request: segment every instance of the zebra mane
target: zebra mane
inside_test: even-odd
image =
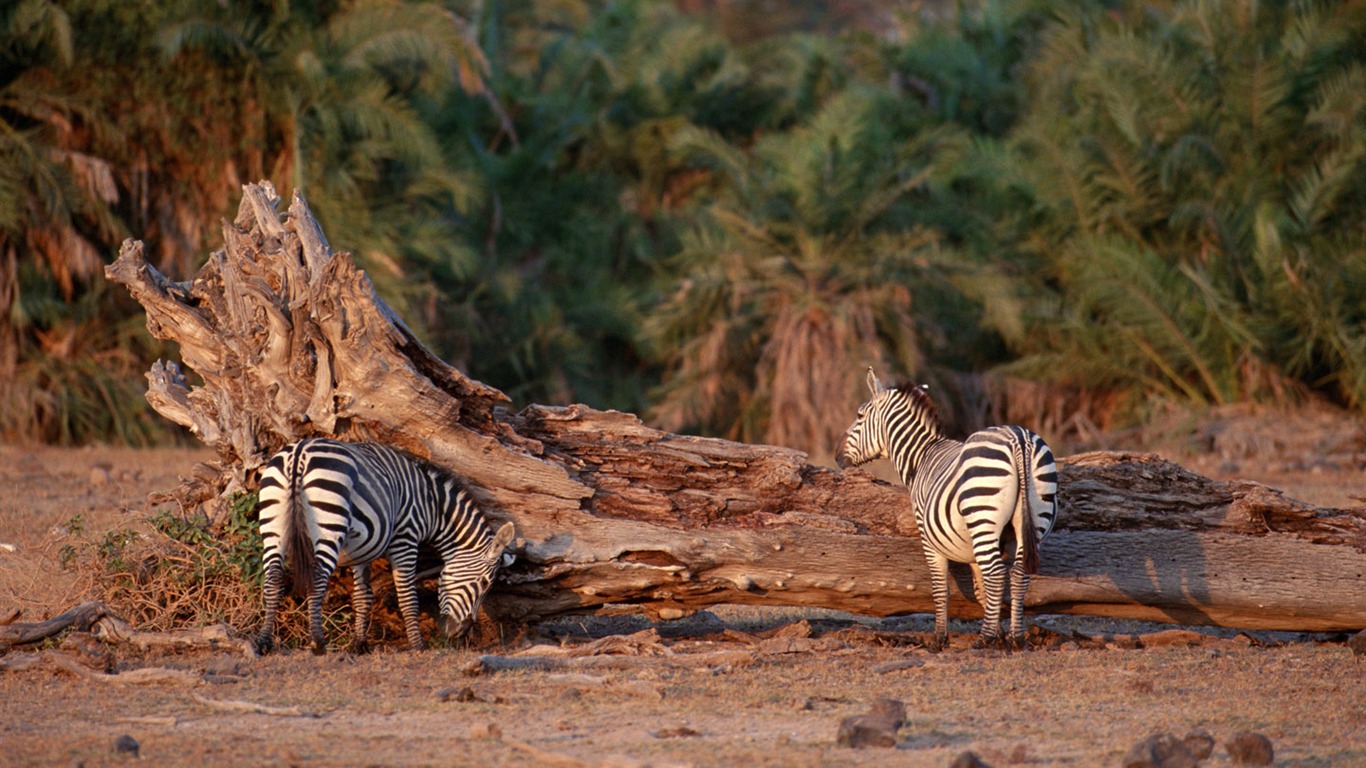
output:
[[[895,385],[892,389],[910,400],[914,409],[918,411],[932,431],[941,436],[945,434],[944,426],[936,406],[930,397],[926,388],[916,383],[907,381]]]

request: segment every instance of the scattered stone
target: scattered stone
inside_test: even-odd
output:
[[[479,691],[470,686],[462,687],[449,687],[439,690],[436,694],[436,698],[441,702],[453,701],[460,703],[478,702],[487,703],[501,703],[501,698],[495,694],[491,694]]]
[[[112,479],[112,465],[104,463],[100,463],[92,466],[90,473],[89,480],[90,485],[95,486],[100,486],[109,483]]]
[[[87,632],[70,632],[59,643],[58,649],[67,657],[88,668],[104,673],[112,673],[114,669],[115,659],[108,646]]]
[[[125,734],[117,738],[114,747],[115,754],[129,754],[135,757],[139,756],[140,745],[131,735]]]
[[[991,768],[974,752],[970,750],[959,753],[949,765],[949,768]]]
[[[1204,761],[1212,755],[1215,744],[1215,738],[1205,730],[1197,728],[1189,732],[1182,740],[1197,760]]]
[[[1366,630],[1362,630],[1351,637],[1347,642],[1348,647],[1352,650],[1354,656],[1366,655]]]
[[[793,623],[789,623],[767,633],[767,637],[776,638],[809,638],[813,636],[814,632],[812,626],[808,620],[804,619]]]
[[[1123,768],[1197,768],[1198,761],[1185,742],[1168,733],[1151,735],[1134,745],[1125,756],[1122,764]]]
[[[1235,765],[1261,766],[1274,764],[1274,751],[1271,741],[1265,736],[1259,733],[1251,732],[1237,732],[1224,744]]]
[[[890,699],[877,699],[872,704],[870,711],[866,714],[846,717],[840,723],[837,736],[837,744],[854,748],[879,747],[895,747],[897,740],[897,732],[905,721],[906,711],[903,702]]]
[[[470,736],[472,740],[495,739],[501,739],[502,735],[501,729],[497,724],[491,723],[480,723],[472,726],[470,732]]]
[[[695,737],[703,735],[700,732],[686,726],[678,726],[670,728],[665,728],[655,732],[653,736],[659,739],[674,738]]]

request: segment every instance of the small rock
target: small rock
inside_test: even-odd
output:
[[[140,745],[131,735],[125,734],[117,738],[114,747],[114,751],[119,754],[130,754],[135,757],[139,756]]]
[[[58,647],[65,656],[89,668],[105,673],[109,673],[113,671],[115,660],[113,655],[108,646],[94,638],[91,634],[83,632],[71,632],[62,639]]]
[[[896,732],[888,730],[883,722],[870,718],[866,715],[856,715],[844,718],[840,723],[837,738],[837,745],[855,748],[878,747],[894,747],[896,743]]]
[[[653,736],[659,739],[697,737],[703,734],[687,726],[676,726],[678,727],[665,728],[655,732]]]
[[[1351,637],[1347,642],[1348,647],[1352,650],[1354,656],[1366,655],[1366,630],[1362,630]]]
[[[100,463],[92,466],[89,478],[90,485],[99,486],[109,483],[112,478],[112,465]]]
[[[958,754],[949,765],[949,768],[991,768],[974,752],[969,750]]]
[[[491,694],[479,691],[470,686],[448,687],[440,690],[435,694],[438,701],[445,702],[452,701],[460,703],[478,702],[489,703],[501,703],[501,698],[495,694]]]
[[[890,699],[876,699],[867,714],[846,717],[840,723],[837,736],[837,744],[854,748],[877,747],[895,747],[897,740],[897,732],[905,721],[906,711],[903,702]]]
[[[470,736],[472,740],[495,739],[501,739],[502,733],[500,727],[493,723],[480,723],[471,727],[470,732]]]
[[[1215,740],[1213,736],[1203,729],[1198,728],[1189,732],[1182,740],[1197,760],[1203,761],[1212,755],[1215,744]]]
[[[1274,758],[1274,751],[1271,741],[1265,736],[1259,733],[1251,732],[1237,732],[1224,744],[1235,765],[1263,766],[1273,764]]]
[[[1185,743],[1170,733],[1153,735],[1135,744],[1125,756],[1122,764],[1123,768],[1197,768],[1198,760]]]
[[[874,701],[871,706],[869,716],[886,719],[893,729],[898,729],[906,722],[906,707],[901,701],[885,698],[881,698]]]

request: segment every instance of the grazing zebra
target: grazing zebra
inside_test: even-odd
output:
[[[1039,543],[1052,529],[1056,513],[1057,474],[1052,451],[1036,433],[1019,426],[997,426],[978,431],[962,442],[947,438],[926,389],[912,384],[885,389],[871,368],[866,378],[873,397],[860,407],[856,420],[847,431],[837,459],[841,467],[889,457],[911,493],[915,517],[930,570],[935,609],[935,650],[947,644],[948,561],[970,563],[978,596],[985,613],[978,646],[1000,643],[1000,614],[1006,569],[1002,555],[1013,537],[1013,561],[1010,569],[1011,643],[1024,646],[1023,606],[1031,574],[1037,573]]]
[[[353,568],[354,650],[364,651],[373,598],[369,580],[369,562],[381,556],[389,560],[409,648],[418,650],[424,647],[417,616],[416,571],[419,544],[431,544],[444,562],[437,585],[445,635],[456,638],[470,627],[515,529],[507,522],[493,534],[471,498],[448,472],[379,444],[342,442],[326,439],[307,439],[291,444],[272,457],[262,474],[257,511],[264,550],[265,620],[256,644],[263,653],[273,647],[273,632],[283,581],[286,556],[293,569],[294,594],[308,597],[313,653],[323,654],[326,642],[321,610],[329,578],[339,565]]]

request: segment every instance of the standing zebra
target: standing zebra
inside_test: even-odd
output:
[[[1000,643],[1000,614],[1006,569],[1002,555],[1014,538],[1011,569],[1011,642],[1024,646],[1023,606],[1031,574],[1037,573],[1039,543],[1052,530],[1056,513],[1057,472],[1052,452],[1036,433],[1019,426],[995,426],[971,434],[964,443],[947,438],[926,389],[911,384],[885,389],[871,368],[866,379],[873,397],[858,410],[857,418],[847,431],[837,459],[840,466],[859,465],[878,458],[890,458],[911,493],[915,517],[930,570],[935,609],[934,649],[943,648],[947,642],[948,561],[970,563],[978,598],[983,603],[984,617],[978,646]]]
[[[326,642],[321,610],[329,578],[338,566],[353,567],[354,649],[364,651],[373,598],[369,577],[369,562],[381,556],[389,560],[409,648],[419,651],[424,645],[417,618],[416,570],[419,544],[432,544],[444,562],[437,585],[445,635],[455,638],[469,629],[515,529],[507,522],[492,535],[482,513],[450,473],[379,444],[342,442],[326,439],[307,439],[291,444],[272,457],[262,474],[257,511],[264,550],[265,619],[257,644],[263,653],[273,646],[273,631],[283,582],[286,553],[293,570],[294,594],[308,597],[313,653],[323,654]]]

